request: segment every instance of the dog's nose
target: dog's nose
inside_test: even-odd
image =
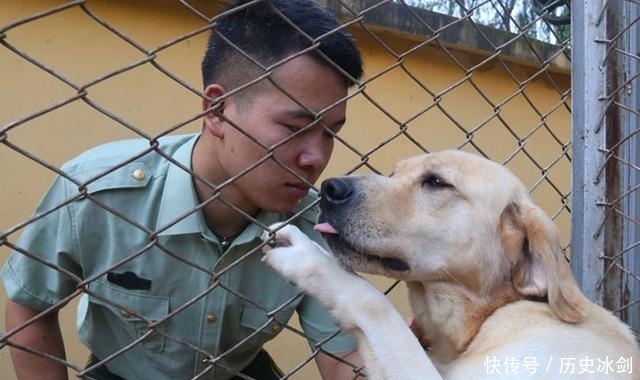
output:
[[[321,195],[323,200],[330,203],[336,204],[345,202],[349,200],[354,193],[354,189],[351,180],[350,182],[347,178],[340,177],[336,178],[331,178],[324,181],[321,186]]]

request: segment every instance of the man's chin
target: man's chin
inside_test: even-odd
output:
[[[277,204],[272,203],[260,208],[263,210],[274,213],[283,214],[289,213],[294,211],[295,209],[299,207],[302,202],[302,198],[298,199],[283,201]]]

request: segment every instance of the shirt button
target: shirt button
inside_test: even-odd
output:
[[[273,326],[272,327],[272,331],[273,333],[277,333],[281,331],[282,330],[282,326],[278,324],[277,324]]]
[[[133,178],[139,181],[143,180],[145,178],[145,174],[144,170],[140,169],[135,169],[132,174]]]
[[[206,316],[206,321],[209,323],[215,323],[217,320],[217,316],[213,314],[210,314]]]

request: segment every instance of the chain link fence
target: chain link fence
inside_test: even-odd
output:
[[[337,136],[333,159],[323,176],[357,173],[389,173],[395,161],[419,153],[451,148],[476,152],[505,164],[521,177],[538,203],[553,217],[562,231],[564,247],[586,295],[617,313],[638,330],[639,264],[633,259],[638,243],[640,212],[636,203],[638,155],[636,144],[638,93],[634,86],[638,72],[638,3],[634,1],[583,1],[573,5],[561,0],[465,0],[445,1],[325,0],[319,2],[334,13],[362,47],[366,76],[349,95],[348,126]],[[2,212],[0,219],[0,254],[4,260],[12,249],[27,256],[32,254],[15,244],[23,229],[47,214],[31,212],[55,175],[67,178],[77,187],[72,197],[55,207],[62,208],[80,199],[94,199],[86,188],[148,154],[157,151],[160,137],[200,131],[202,93],[198,68],[205,40],[225,1],[192,0],[147,2],[12,0],[0,5],[0,80],[5,94],[0,102],[0,164]],[[265,320],[228,350],[236,349],[262,333],[281,335],[267,345],[288,378],[315,378],[312,356],[322,348],[320,343],[308,351],[302,330],[294,321],[276,321],[270,310],[264,310]],[[145,342],[146,337],[159,334],[202,356],[207,364],[192,378],[209,378],[210,370],[224,365],[225,351],[212,353],[181,336],[167,335],[160,327],[180,317],[180,313],[214,292],[227,292],[259,308],[260,302],[251,294],[244,294],[213,281],[213,285],[198,290],[184,305],[173,305],[157,320],[138,319],[145,329],[139,338],[103,360],[103,364]],[[118,138],[145,138],[149,143],[123,163],[115,163],[82,182],[62,170],[63,163],[91,146]],[[221,273],[189,261],[154,238],[161,233],[130,220],[131,226],[145,231],[151,239],[128,252],[130,259],[154,249],[217,277],[231,271],[260,248],[232,258]],[[84,377],[86,352],[67,342],[72,351],[64,362],[72,376]],[[5,332],[0,341],[0,370],[11,376],[8,349],[21,327]],[[405,310],[403,286],[380,278],[374,281]],[[78,289],[56,307],[76,302],[100,276],[78,279]],[[63,333],[68,340],[75,340],[74,314],[63,314]],[[123,313],[123,319],[137,315],[117,298],[100,300]],[[101,204],[105,211],[129,221],[125,214]],[[222,316],[207,316],[213,324]],[[122,261],[109,268],[117,271]]]

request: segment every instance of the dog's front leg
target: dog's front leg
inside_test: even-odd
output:
[[[373,380],[419,380],[442,379],[402,317],[383,293],[365,279],[345,270],[333,255],[321,248],[294,226],[273,225],[271,229],[276,231],[273,237],[265,233],[264,239],[274,241],[274,247],[265,246],[264,261],[303,290],[319,299],[330,311],[342,328],[352,333],[358,340],[368,377]]]

